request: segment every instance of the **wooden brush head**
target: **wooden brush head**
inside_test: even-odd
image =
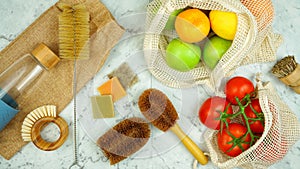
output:
[[[141,118],[135,117],[131,117],[133,118],[126,119],[120,122],[115,126],[98,139],[97,144],[102,150],[105,156],[110,160],[110,164],[113,165],[125,159],[129,156],[136,152],[140,149],[146,144],[150,137],[150,128],[147,122]]]
[[[175,124],[177,119],[178,119],[178,115],[175,108],[171,102],[165,94],[160,91],[156,89],[148,89],[143,92],[139,98],[138,104],[140,109],[142,113],[154,126],[163,131],[166,131]]]

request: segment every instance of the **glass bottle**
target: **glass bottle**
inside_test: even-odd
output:
[[[19,108],[16,99],[26,90],[31,87],[33,83],[37,80],[40,75],[44,70],[48,70],[54,67],[60,60],[58,56],[48,48],[45,44],[41,43],[29,54],[26,54],[20,58],[11,65],[3,72],[0,75],[0,132],[7,124],[17,113]]]

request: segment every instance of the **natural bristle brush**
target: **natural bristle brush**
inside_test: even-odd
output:
[[[104,134],[97,140],[97,144],[102,150],[104,154],[109,160],[111,165],[116,164],[130,156],[135,153],[143,147],[148,141],[150,137],[151,132],[148,123],[144,119],[136,117],[130,117],[132,118],[125,119],[120,122],[113,127]]]
[[[89,35],[90,31],[89,24],[89,17],[90,19],[89,13],[83,3],[71,4],[59,3],[58,6],[63,12],[59,15],[59,54],[61,58],[74,60],[73,75],[73,100],[74,104],[73,111],[73,139],[74,159],[74,163],[68,168],[76,167],[83,168],[78,163],[78,155],[77,134],[77,116],[76,97],[77,87],[76,83],[77,79],[76,70],[76,63],[78,59],[89,59]]]
[[[139,98],[138,104],[140,109],[142,113],[154,126],[163,131],[166,131],[170,129],[173,133],[174,132],[186,147],[192,154],[197,160],[200,164],[204,165],[207,164],[208,160],[207,158],[199,147],[184,133],[176,122],[178,118],[178,115],[175,108],[171,102],[165,94],[160,91],[156,89],[148,89],[143,92]]]
[[[300,64],[297,63],[294,56],[287,56],[277,62],[273,67],[271,71],[272,71],[273,75],[275,76],[281,81],[285,84],[291,87],[296,93],[300,94]]]
[[[58,6],[63,12],[59,15],[59,57],[63,59],[73,59],[71,60],[80,59],[89,59],[89,34],[90,30],[89,25],[89,13],[86,8],[84,4],[71,5],[63,3],[59,3]]]
[[[38,108],[29,113],[24,120],[22,126],[21,133],[23,140],[27,142],[32,141],[39,149],[47,151],[55,150],[61,146],[64,143],[68,136],[68,125],[64,119],[57,115],[56,110],[56,106],[52,105],[47,105]],[[60,136],[58,140],[54,142],[48,142],[44,140],[43,139],[40,134],[41,130],[49,123],[53,122],[59,127],[60,131]]]

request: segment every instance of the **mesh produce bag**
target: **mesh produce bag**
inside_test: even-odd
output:
[[[262,83],[258,82],[258,96],[260,104],[261,109],[264,114],[265,122],[264,131],[262,135],[258,141],[248,149],[236,157],[230,157],[224,154],[219,148],[217,144],[217,135],[218,131],[213,130],[209,129],[205,132],[204,136],[205,140],[211,159],[214,164],[220,168],[224,169],[238,167],[253,169],[262,168],[266,168],[282,159],[286,154],[288,150],[300,137],[300,125],[296,116],[280,98],[277,94],[275,90],[270,83],[262,85]]]
[[[231,75],[237,67],[247,64],[274,61],[277,48],[278,48],[282,40],[281,36],[273,33],[271,24],[274,16],[274,11],[271,0],[187,0],[154,0],[149,4],[147,13],[146,28],[146,33],[144,43],[144,53],[150,72],[159,80],[163,83],[169,86],[178,88],[183,87],[191,87],[198,84],[205,84],[212,88],[216,89],[220,85],[222,77],[227,77]],[[191,7],[206,10],[217,10],[235,12],[238,18],[238,23],[236,35],[231,46],[224,55],[213,70],[208,69],[201,61],[197,66],[197,67],[187,72],[176,71],[168,66],[165,60],[165,50],[169,39],[177,37],[176,31],[168,31],[164,29],[170,15],[174,10],[186,8],[187,7]]]

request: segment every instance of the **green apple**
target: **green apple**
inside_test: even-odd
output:
[[[203,51],[203,59],[206,65],[211,69],[213,69],[214,68],[225,53],[230,47],[232,43],[232,41],[228,40],[226,40],[215,35],[215,36],[212,37],[205,43]]]
[[[194,44],[192,44],[184,42],[178,38],[171,40],[166,49],[166,61],[169,66],[174,69],[180,71],[188,71],[192,69],[199,63],[201,56],[201,51],[200,47]]]
[[[175,26],[174,26],[176,18],[177,15],[185,9],[179,9],[174,11],[170,14],[170,15],[166,24],[165,27],[166,30],[170,30],[175,29]]]

